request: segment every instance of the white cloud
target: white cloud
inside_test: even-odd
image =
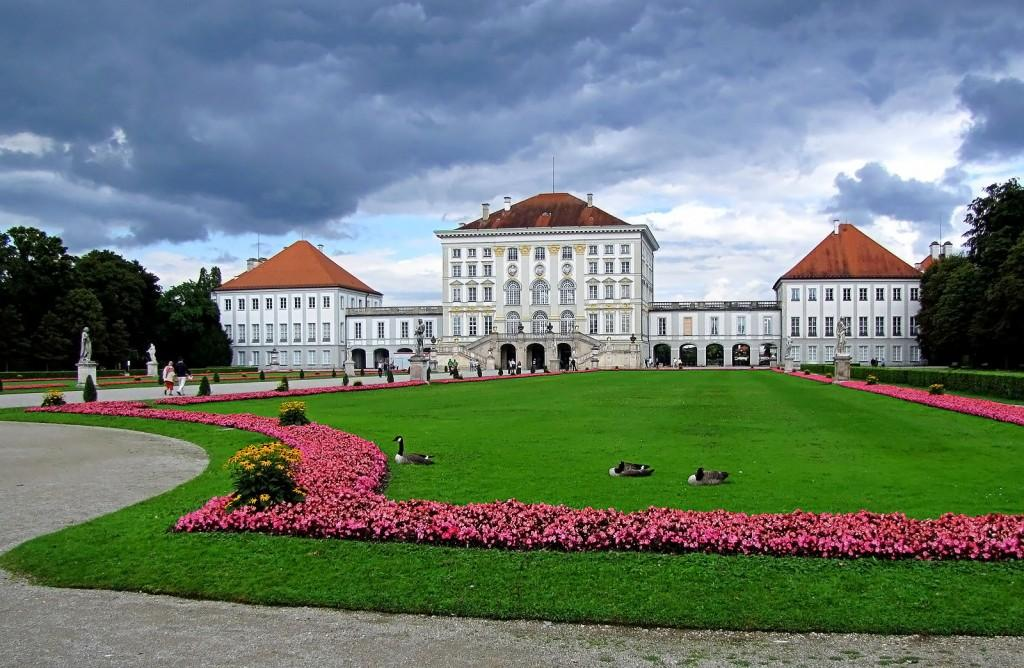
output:
[[[11,135],[0,135],[0,153],[19,153],[37,156],[41,156],[56,150],[58,144],[54,139],[30,132],[21,132]]]

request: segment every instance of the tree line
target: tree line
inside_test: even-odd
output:
[[[957,364],[1017,369],[1024,365],[1024,190],[1016,178],[1005,183],[989,185],[984,196],[977,198],[969,205],[965,220],[966,254],[947,258],[930,266],[922,277],[920,310],[918,317],[920,328],[919,340],[923,353],[931,364]]]
[[[0,234],[0,369],[9,371],[73,369],[78,359],[81,328],[88,326],[93,344],[93,358],[104,368],[145,368],[149,343],[155,343],[161,365],[168,359],[182,357],[193,367],[230,364],[230,343],[220,326],[218,305],[211,299],[211,292],[221,284],[220,268],[202,269],[197,280],[188,281],[164,291],[159,284],[159,278],[135,260],[129,260],[109,250],[93,250],[79,257],[69,255],[61,239],[31,227],[14,227]]]

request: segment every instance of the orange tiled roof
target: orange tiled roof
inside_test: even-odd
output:
[[[596,207],[588,206],[587,202],[567,193],[544,193],[530,197],[511,206],[508,212],[502,208],[492,212],[486,220],[478,219],[459,227],[460,230],[554,227],[626,226],[630,224]]]
[[[777,280],[775,287],[783,280],[792,279],[825,278],[897,278],[920,279],[920,272],[873,240],[853,225],[848,223],[838,225],[838,232],[830,234],[792,268]]]
[[[304,240],[293,243],[261,264],[222,284],[217,290],[236,290],[290,288],[336,287],[377,295],[381,294],[364,283],[332,260],[309,242]]]
[[[935,259],[929,254],[920,262],[916,265],[918,269],[922,272],[926,271],[930,267],[935,263]]]

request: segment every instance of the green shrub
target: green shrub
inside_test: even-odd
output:
[[[274,389],[279,392],[284,392],[289,390],[289,384],[287,376],[282,376],[278,386]]]
[[[428,365],[428,367],[426,373],[426,380],[429,382],[431,379],[431,370]]]
[[[504,369],[499,367],[498,370],[498,375],[501,376],[504,374]]]
[[[388,383],[393,383],[394,381],[394,376],[392,370],[388,367],[386,374],[386,379]]]
[[[216,383],[220,383],[221,381],[220,375],[219,372],[214,372],[213,375],[213,382]]]
[[[482,377],[483,375],[482,370],[482,366],[478,365],[477,368],[477,375],[478,377]]]
[[[83,391],[83,402],[93,402],[97,401],[98,395],[96,386],[91,375],[88,375],[86,381]]]
[[[260,370],[259,373],[259,380],[263,381],[266,379],[264,370]]]
[[[331,376],[332,378],[336,378],[337,377],[336,368],[332,368],[331,372]]]
[[[878,382],[925,388],[937,383],[943,385],[945,391],[960,392],[1007,399],[1018,400],[1024,399],[1024,375],[1013,373],[990,373],[959,370],[910,367],[851,368],[851,378],[864,380],[869,373],[876,376]]]
[[[866,384],[870,385],[874,385],[878,383],[878,377],[872,374],[868,374],[866,377]]]
[[[280,442],[249,446],[239,451],[226,462],[225,467],[229,469],[234,484],[235,492],[229,504],[229,508],[247,505],[262,509],[281,502],[298,502],[304,499],[304,493],[297,488],[294,478],[294,473],[301,459],[301,452]]]
[[[58,406],[65,405],[66,402],[63,394],[60,390],[52,389],[44,394],[41,406],[45,407],[52,406]]]
[[[825,374],[826,378],[831,379],[833,378],[833,374],[831,373],[827,373]]]
[[[350,382],[350,379],[347,373],[343,373],[342,378],[342,382],[343,386],[348,386]]]
[[[211,389],[210,382],[207,376],[203,375],[200,381],[197,393],[197,396],[211,396]]]
[[[352,383],[353,387],[360,386],[364,385],[362,384],[364,383],[360,380],[357,380]]]
[[[300,369],[299,374],[299,379],[304,379],[305,377],[304,370],[302,369]]]
[[[928,388],[928,392],[933,395],[943,395],[945,391],[943,385],[937,383],[929,386]]]
[[[3,390],[3,381],[1,377],[0,379],[0,392],[4,391]]]
[[[279,425],[284,426],[305,425],[311,423],[306,414],[306,406],[305,402],[297,401],[288,401],[280,404],[279,411]]]

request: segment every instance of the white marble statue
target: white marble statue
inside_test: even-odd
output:
[[[845,321],[841,317],[839,320],[837,332],[837,354],[846,354],[846,328]]]
[[[792,337],[788,336],[786,338],[785,359],[792,359],[793,351],[793,344]]]
[[[148,357],[149,357],[148,361],[152,363],[157,363],[156,352],[155,344],[151,343],[147,350]]]
[[[92,346],[91,338],[89,334],[89,327],[84,327],[81,335],[80,356],[80,362],[91,362]]]

